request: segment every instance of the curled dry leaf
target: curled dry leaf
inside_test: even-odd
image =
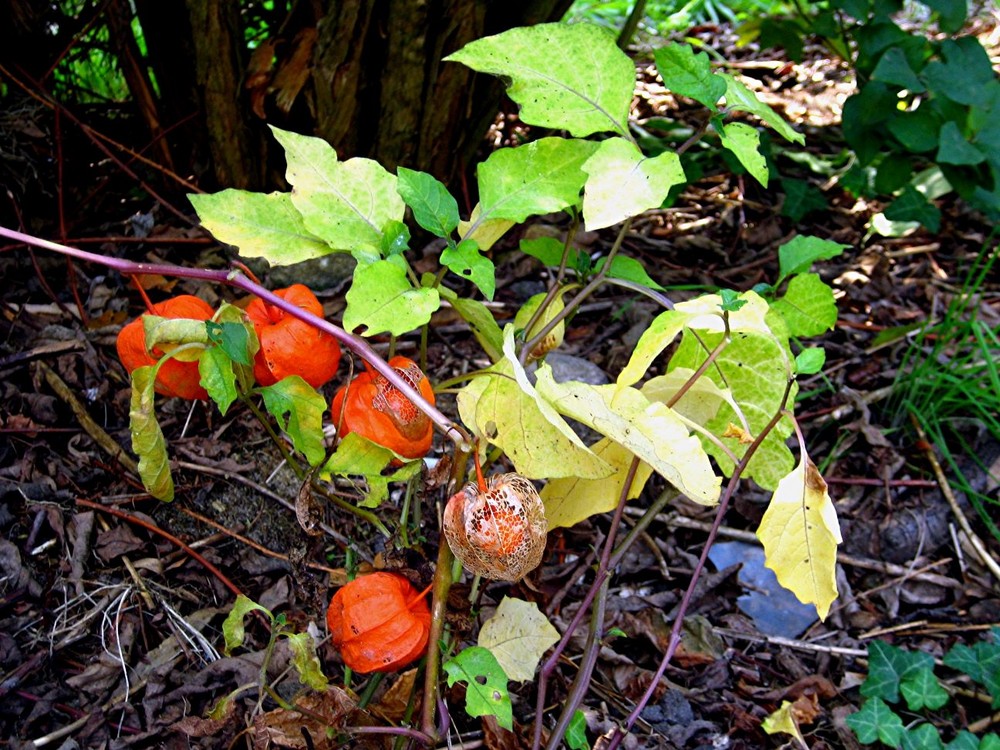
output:
[[[547,526],[543,504],[535,487],[528,479],[515,472],[490,476],[482,488],[476,483],[471,483],[449,499],[444,515],[444,532],[454,555],[472,572],[492,580],[518,581],[540,564],[545,546]]]
[[[346,584],[334,594],[327,612],[327,621],[332,643],[340,650],[345,664],[357,672],[393,672],[420,657],[426,650],[430,624],[430,611],[423,594],[417,592],[407,579],[396,573],[376,572],[358,578]]]
[[[183,361],[171,359],[163,364],[157,373],[154,390],[161,395],[192,400],[206,400],[209,396],[200,383],[200,376],[197,361]],[[154,347],[151,354],[146,348],[143,315],[121,328],[116,342],[119,359],[130,374],[139,367],[154,365],[166,353],[158,346]],[[177,319],[209,320],[214,312],[211,306],[199,298],[192,295],[179,295],[152,306],[152,313],[164,318]]]
[[[332,417],[341,439],[352,431],[408,459],[422,458],[430,449],[433,437],[433,426],[430,419],[384,377],[369,368],[337,391],[332,404]],[[395,356],[388,363],[433,406],[435,402],[433,389],[429,381],[416,363],[406,357]]]
[[[254,375],[257,383],[263,386],[272,385],[290,375],[298,375],[315,388],[322,386],[336,375],[341,355],[339,344],[332,336],[287,313],[281,309],[256,298],[247,307],[246,312],[252,323],[261,346],[254,358]],[[323,317],[322,305],[311,290],[302,284],[295,285],[274,291],[277,296],[319,317]]]

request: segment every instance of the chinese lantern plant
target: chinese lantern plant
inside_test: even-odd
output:
[[[339,365],[341,354],[340,346],[332,336],[318,329],[259,298],[254,298],[245,309],[261,345],[254,359],[254,377],[260,386],[271,386],[289,375],[298,375],[313,387],[318,388],[333,378]],[[287,288],[275,290],[277,296],[319,317],[323,317],[323,307],[313,292],[303,284],[295,284]]]
[[[358,672],[394,672],[419,658],[426,652],[431,616],[425,597],[426,591],[419,593],[407,579],[399,574],[381,571],[359,577],[337,590],[332,599],[326,615],[331,641],[340,651],[345,665]]]

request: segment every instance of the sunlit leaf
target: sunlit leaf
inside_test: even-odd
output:
[[[437,289],[413,286],[402,266],[390,260],[381,260],[370,264],[359,264],[355,267],[353,282],[346,295],[347,307],[343,316],[343,327],[350,331],[363,327],[362,335],[370,336],[385,332],[398,336],[415,329],[428,322],[441,303]]]
[[[482,624],[478,638],[478,645],[491,651],[510,680],[527,681],[533,678],[541,657],[549,647],[558,642],[560,635],[536,604],[504,596],[493,616]]]
[[[282,430],[287,433],[294,447],[306,457],[310,465],[315,466],[321,463],[325,457],[322,424],[323,416],[328,407],[326,400],[311,386],[298,375],[291,375],[272,385],[259,388],[258,391],[263,397],[266,409],[277,422]]]

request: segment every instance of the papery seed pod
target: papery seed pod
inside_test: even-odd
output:
[[[314,388],[318,388],[333,378],[338,368],[342,351],[336,339],[328,333],[320,330],[259,298],[254,298],[247,307],[246,313],[253,325],[261,346],[254,358],[254,376],[258,384],[264,386],[272,385],[290,375],[299,375]],[[322,305],[311,290],[302,284],[295,284],[275,291],[276,296],[320,317],[324,315]]]
[[[491,580],[518,581],[540,564],[546,541],[547,526],[542,499],[530,481],[515,472],[490,476],[482,490],[477,483],[471,483],[450,498],[445,509],[443,525],[447,540],[454,554],[468,570]]]
[[[207,400],[208,394],[200,384],[198,362],[169,359],[158,369],[154,390],[161,395],[192,400]],[[123,327],[117,338],[116,345],[120,361],[130,374],[139,367],[155,365],[165,352],[158,346],[154,347],[151,355],[146,349],[143,315]],[[208,303],[192,295],[180,295],[152,305],[152,314],[165,318],[178,319],[209,320],[215,312]]]
[[[402,575],[388,572],[376,572],[355,579],[341,588],[334,594],[327,612],[327,622],[332,642],[340,651],[345,664],[357,672],[393,672],[422,656],[427,647],[431,616],[426,600]]]
[[[421,411],[383,376],[369,368],[337,391],[332,404],[332,418],[341,439],[352,431],[408,459],[422,458],[430,449],[433,437],[433,425],[429,417]],[[435,403],[433,388],[417,364],[406,357],[395,356],[388,363],[431,404]]]

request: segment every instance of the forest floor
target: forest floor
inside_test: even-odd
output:
[[[169,505],[148,498],[136,476],[94,439],[99,432],[128,449],[129,383],[113,347],[119,327],[142,306],[123,278],[19,246],[0,253],[0,530],[0,747],[331,747],[319,726],[281,713],[251,689],[225,719],[205,718],[216,702],[239,686],[257,684],[266,636],[251,622],[243,650],[222,656],[220,625],[238,590],[285,618],[295,630],[325,634],[324,613],[334,586],[344,583],[347,545],[360,564],[404,566],[426,576],[439,538],[433,499],[425,510],[424,539],[403,558],[351,515],[328,507],[323,536],[308,536],[295,519],[298,484],[247,409],[237,407],[223,418],[207,404],[158,399],[158,412],[175,464],[177,499]],[[804,379],[797,409],[807,442],[830,487],[843,528],[838,598],[826,622],[782,599],[761,573],[754,536],[768,495],[745,481],[695,599],[681,651],[626,747],[778,747],[787,739],[764,734],[760,721],[785,700],[796,701],[808,747],[858,747],[844,717],[859,708],[868,647],[876,638],[939,658],[956,643],[976,644],[1000,621],[1000,584],[957,532],[958,521],[928,457],[940,449],[915,436],[897,387],[913,337],[899,327],[939,320],[959,294],[976,259],[996,245],[990,225],[945,198],[941,231],[887,239],[867,230],[880,205],[857,200],[836,185],[843,151],[835,123],[851,83],[815,49],[803,64],[733,57],[756,89],[803,131],[818,175],[776,150],[781,176],[808,180],[826,201],[796,221],[782,214],[782,194],[726,173],[710,174],[688,188],[671,208],[650,212],[629,234],[623,245],[676,300],[706,287],[748,288],[777,278],[776,247],[795,234],[817,235],[849,246],[843,255],[816,267],[837,294],[839,323],[819,341],[828,353],[823,374]],[[706,538],[713,511],[684,502],[671,505],[615,571],[604,624],[623,633],[603,647],[585,703],[591,743],[630,712],[663,654],[675,610]],[[527,584],[489,584],[480,605],[485,613],[511,592],[535,602],[562,631],[580,602],[608,516],[598,516],[551,534],[544,563]],[[95,216],[77,227],[76,236],[130,235],[147,241],[97,243],[102,252],[218,268],[226,256],[200,233],[161,211],[143,215]],[[570,322],[562,352],[615,374],[656,308],[616,287],[600,294]],[[453,712],[452,747],[523,747],[535,705],[531,682],[512,687],[517,732],[512,737]],[[547,281],[538,265],[516,252],[516,236],[496,248],[499,313],[512,312]],[[431,326],[428,375],[437,383],[467,369],[472,339],[467,328],[443,310]],[[968,424],[968,451],[981,462],[960,461],[981,493],[996,497],[1000,448]],[[990,700],[969,689],[958,706],[933,715],[947,740],[961,727],[990,727]],[[399,721],[415,678],[412,670],[385,679],[368,713],[375,724]],[[635,114],[685,119],[684,105],[647,80]],[[974,312],[994,331],[1000,326],[1000,276],[995,268],[980,286]],[[212,303],[231,293],[195,282],[147,279],[150,294],[195,292]],[[961,497],[956,502],[995,560],[1000,544]],[[344,290],[332,282],[318,289],[328,318],[340,320]],[[339,655],[325,642],[319,656],[331,683],[343,685]],[[576,670],[567,660],[548,688],[556,709]],[[580,237],[589,252],[605,252],[614,236],[601,232]],[[632,520],[664,487],[654,480],[625,516]],[[560,219],[547,216],[528,231],[559,232]],[[290,656],[280,650],[271,656],[272,677],[282,671]],[[417,351],[416,337],[399,341],[402,354]],[[468,580],[454,588],[457,608],[468,592]],[[291,676],[279,681],[281,694],[295,692]],[[454,414],[454,401],[445,394],[441,408]],[[390,520],[399,510],[391,503],[380,511]],[[573,660],[586,633],[566,653]],[[453,626],[476,629],[467,616]],[[432,456],[448,451],[439,438]]]

